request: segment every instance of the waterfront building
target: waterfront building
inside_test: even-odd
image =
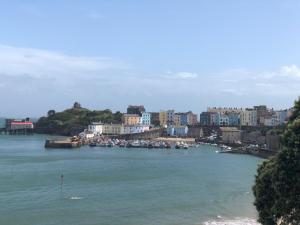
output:
[[[86,131],[79,133],[80,138],[83,139],[90,139],[94,138],[95,134],[94,132],[88,130],[84,130]]]
[[[131,126],[124,126],[123,131],[124,134],[142,133],[148,131],[149,131],[149,126],[145,125],[133,125]]]
[[[202,112],[200,115],[200,124],[206,126],[212,125],[211,124],[211,112]]]
[[[142,113],[140,124],[141,123],[142,125],[146,125],[150,126],[151,122],[151,113],[145,112]]]
[[[142,113],[145,112],[146,112],[145,107],[142,105],[129,105],[127,109],[127,114],[136,114],[140,116],[142,116]]]
[[[270,116],[269,111],[266,105],[257,105],[259,106],[255,106],[253,107],[256,112],[257,110],[257,125],[264,125],[265,122],[265,118]]]
[[[175,111],[173,110],[168,110],[166,111],[167,115],[167,123],[168,127],[169,125],[173,125],[174,123],[174,119]]]
[[[193,113],[191,112],[193,111],[189,111],[185,113],[179,113],[180,115],[180,124],[183,125],[194,125],[198,123],[197,119],[197,115]]]
[[[7,119],[6,118],[5,125],[6,130],[32,130],[34,127],[33,123],[28,119],[30,118],[28,118],[24,120]]]
[[[228,112],[229,126],[239,126],[240,124],[240,113],[234,112],[230,112],[229,114]]]
[[[188,132],[188,127],[186,126],[168,126],[167,131],[167,135],[170,136],[178,136],[183,137],[187,136]]]
[[[141,120],[139,115],[137,114],[123,114],[122,119],[122,123],[123,121],[124,125],[135,125],[140,124]]]
[[[242,126],[257,126],[257,111],[253,109],[246,109],[242,111],[240,115],[240,121]]]
[[[89,131],[97,135],[101,135],[103,132],[103,123],[99,122],[93,122],[92,124],[88,125],[88,131]]]
[[[214,112],[216,113],[210,113],[210,125],[217,126],[221,125],[220,124],[220,113]]]
[[[159,112],[159,118],[160,126],[162,126],[162,127],[167,125],[167,112],[162,110]]]
[[[226,143],[230,144],[235,143],[240,143],[241,141],[241,132],[238,128],[234,127],[220,127],[222,139],[223,142]]]
[[[189,119],[190,123],[189,125],[194,125],[198,124],[198,118],[197,114],[192,113],[189,115]]]
[[[124,128],[122,124],[104,124],[103,127],[103,134],[117,135],[122,134],[123,134],[124,130]]]
[[[188,125],[188,113],[180,113],[180,125]]]
[[[179,113],[175,113],[174,118],[174,126],[180,126],[181,124],[181,115]]]
[[[236,108],[228,107],[230,108],[226,107],[208,107],[207,110],[207,112],[218,113],[224,114],[227,113],[233,112],[237,113],[241,113],[243,110],[242,108],[238,108],[234,107]]]
[[[229,124],[229,118],[227,113],[219,113],[219,125],[222,126],[228,126]]]

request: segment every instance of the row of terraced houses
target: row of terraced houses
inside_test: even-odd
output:
[[[144,105],[133,106],[135,105],[129,105],[127,109],[127,113],[123,114],[122,120],[122,124],[104,124],[100,122],[92,123],[88,128],[88,132],[96,134],[110,134],[117,135],[121,134],[138,133],[144,132],[149,130],[152,125],[152,127],[157,126],[167,128],[167,135],[174,136],[186,136],[188,132],[188,125],[196,125],[198,122],[197,115],[190,111],[186,112],[175,112],[175,110],[162,110],[159,112],[146,112]]]
[[[275,110],[267,108],[267,106],[263,105],[259,105],[252,108],[225,108],[209,107],[206,112],[202,112],[200,115],[200,124],[210,126],[269,126],[273,127],[282,125],[286,123],[292,112],[292,109],[279,110]]]

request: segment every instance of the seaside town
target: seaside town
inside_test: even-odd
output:
[[[264,105],[255,106],[252,108],[236,108],[208,107],[206,111],[201,113],[199,116],[191,111],[185,112],[177,112],[173,109],[156,112],[148,112],[143,105],[129,105],[127,109],[126,113],[121,114],[121,121],[117,123],[107,123],[100,121],[93,121],[71,138],[62,140],[47,140],[45,146],[49,148],[56,147],[78,147],[84,144],[88,144],[93,147],[99,146],[104,147],[111,147],[116,145],[122,147],[170,148],[173,146],[176,148],[186,148],[202,144],[220,145],[223,152],[253,153],[264,156],[271,154],[279,149],[280,145],[280,128],[286,124],[292,112],[292,109],[277,110],[271,109]],[[8,119],[2,120],[1,127],[1,133],[12,134],[31,134],[36,132],[36,122],[30,120],[30,118],[20,120],[14,119]],[[77,102],[73,104],[73,109],[81,109],[81,105]],[[48,117],[54,117],[56,112],[53,110],[48,111]]]

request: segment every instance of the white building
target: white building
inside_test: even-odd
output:
[[[273,115],[266,118],[264,118],[264,126],[270,126],[272,127],[277,126],[279,125],[279,121],[276,114]]]
[[[222,126],[228,126],[229,124],[229,116],[228,115],[224,113],[220,113],[219,121],[219,125]]]
[[[252,109],[245,109],[247,110],[243,110],[240,115],[240,122],[242,126],[257,126],[257,111]]]
[[[186,126],[169,126],[167,129],[167,135],[172,136],[187,136],[188,132],[188,127]]]
[[[126,134],[140,133],[144,132],[149,131],[149,126],[145,125],[133,125],[129,126],[124,126],[123,129],[123,133]]]
[[[92,132],[97,135],[101,135],[103,132],[103,128],[104,124],[100,122],[94,122],[90,125],[88,125],[88,131]]]
[[[83,132],[79,133],[79,136],[84,139],[90,139],[94,138],[95,134],[91,131],[85,130]]]

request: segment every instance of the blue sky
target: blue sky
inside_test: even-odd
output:
[[[75,101],[79,101],[83,106],[94,109],[110,109],[125,111],[127,104],[144,104],[148,111],[157,111],[170,108],[180,111],[192,110],[199,113],[209,106],[228,106],[247,107],[259,104],[266,104],[277,109],[291,106],[300,93],[300,13],[300,2],[288,0],[284,1],[271,0],[267,1],[194,0],[178,1],[173,0],[75,1],[58,0],[54,1],[12,1],[1,1],[0,14],[0,104],[0,116],[41,116],[51,109],[61,110],[71,105]]]

